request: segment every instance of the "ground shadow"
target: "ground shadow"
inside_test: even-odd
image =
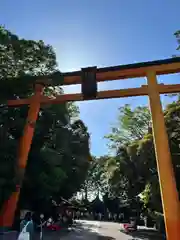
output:
[[[43,240],[58,240],[65,236],[67,236],[70,232],[71,234],[71,229],[65,228],[57,231],[45,230],[43,232]],[[39,240],[40,238],[40,233],[36,233],[34,239],[35,240]]]
[[[73,235],[73,240],[82,238],[82,236],[86,236],[86,233],[88,237],[87,238],[85,237],[82,239],[91,240],[89,239],[95,240],[93,239],[100,240],[114,240],[116,239],[110,236],[107,236],[103,234],[98,233],[100,232],[93,231],[93,225],[89,224],[88,223],[88,227],[84,227],[84,225],[80,223],[76,223],[74,227],[73,229],[72,227],[72,232],[76,235]]]
[[[92,223],[85,225],[82,223],[76,223],[75,225],[68,229],[55,232],[50,232],[46,234],[43,240],[54,240],[65,239],[63,238],[64,236],[66,240],[81,240],[79,239],[86,240],[113,240],[117,239],[120,240],[119,238],[115,238],[111,236],[107,236],[110,234],[99,233],[96,227],[93,227],[96,225],[90,224]],[[137,239],[152,240],[164,240],[163,236],[161,234],[157,234],[157,231],[148,229],[140,229],[135,232],[133,232],[126,234],[128,238],[129,239],[133,240]],[[107,229],[103,227],[104,231],[105,230]],[[100,229],[101,227],[97,228]]]
[[[146,240],[165,240],[165,238],[162,234],[158,234],[156,230],[150,229],[138,229],[137,231],[128,233],[126,234],[128,235],[134,238],[134,239],[139,238]]]

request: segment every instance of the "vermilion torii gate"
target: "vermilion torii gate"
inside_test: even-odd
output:
[[[180,72],[180,58],[174,58],[172,59],[168,59],[120,66],[103,68],[95,68],[97,67],[83,69],[80,71],[65,73],[56,73],[48,76],[28,77],[30,87],[35,86],[35,91],[33,96],[27,99],[8,100],[6,105],[10,106],[29,105],[29,110],[23,135],[20,141],[20,149],[18,159],[18,169],[17,176],[19,180],[18,184],[16,187],[16,192],[13,192],[8,201],[5,203],[1,213],[0,220],[1,227],[10,227],[12,225],[21,187],[29,153],[33,136],[35,125],[41,105],[44,104],[59,104],[68,101],[78,101],[94,99],[99,99],[116,98],[136,96],[143,96],[148,95],[152,117],[153,133],[156,156],[162,200],[165,219],[166,229],[167,236],[169,240],[176,240],[180,239],[180,205],[172,164],[164,118],[160,98],[160,94],[176,93],[180,92],[180,84],[165,85],[157,83],[156,75],[170,74]],[[139,77],[147,77],[147,85],[144,85],[139,88],[133,88],[116,90],[112,90],[97,92],[97,82],[134,78],[138,78]],[[82,84],[82,93],[70,94],[65,94],[58,96],[54,99],[48,97],[43,95],[43,88],[49,86],[68,85],[72,84]],[[8,79],[5,81],[17,81],[17,85],[20,79]]]

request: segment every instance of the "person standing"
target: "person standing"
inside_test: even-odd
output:
[[[27,212],[25,215],[24,219],[21,221],[20,226],[20,236],[22,232],[28,232],[29,234],[29,240],[34,240],[34,224],[32,219],[32,215],[31,212]]]
[[[44,214],[40,214],[40,240],[43,240],[44,232],[43,234],[43,229],[46,223],[45,219],[44,218]]]

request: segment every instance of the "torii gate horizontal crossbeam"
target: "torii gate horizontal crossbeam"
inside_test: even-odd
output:
[[[104,99],[121,98],[126,97],[139,96],[143,96],[148,95],[148,90],[147,85],[143,85],[142,87],[138,88],[130,88],[126,89],[114,90],[101,91],[97,93],[97,98],[93,100]],[[41,104],[59,104],[68,101],[83,101],[83,97],[81,93],[76,93],[74,94],[64,94],[60,95],[53,99],[45,96],[41,96],[40,101]],[[180,92],[180,84],[176,84],[168,85],[158,84],[159,89],[159,93],[162,94],[176,93]],[[18,100],[8,100],[7,103],[8,106],[14,106],[21,105],[30,104],[31,100],[32,99],[20,99]]]

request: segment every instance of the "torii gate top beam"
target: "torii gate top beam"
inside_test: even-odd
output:
[[[152,71],[156,73],[156,75],[168,74],[180,72],[180,57],[168,59],[155,61],[139,63],[117,66],[113,67],[97,68],[96,73],[96,78],[97,82],[122,79],[142,77],[146,77],[148,71]],[[10,79],[10,78],[5,81],[0,82],[0,84],[4,83],[0,89],[9,88],[10,84],[6,85],[7,82],[12,81],[16,81],[17,85],[14,87],[19,88],[22,83],[32,87],[32,84],[40,83],[46,86],[56,86],[76,84],[81,84],[82,78],[82,71],[76,71],[74,72],[63,73],[57,72],[50,75],[42,76],[26,76],[22,78]],[[97,93],[97,97],[93,99],[117,98],[121,97],[140,96],[148,95],[147,85],[142,87],[138,88],[115,90],[102,91]],[[59,96],[58,95],[55,99],[51,99],[43,95],[40,100],[40,104],[46,104],[61,103],[67,101],[80,101],[84,99],[81,93],[76,93],[74,94],[63,94]],[[180,84],[176,84],[172,85],[159,85],[159,94],[170,93],[175,93],[180,92]],[[10,106],[15,106],[19,105],[30,104],[31,98],[24,99],[8,100],[7,103]],[[10,90],[13,91],[13,89]]]
[[[113,66],[111,67],[97,68],[96,78],[97,82],[101,82],[105,81],[125,79],[130,78],[145,77],[147,72],[152,71],[156,72],[156,75],[170,74],[180,72],[180,57],[176,57],[178,58],[173,58],[155,61],[144,62],[125,65]],[[57,72],[49,75],[29,76],[24,76],[20,78],[11,78],[3,79],[0,83],[0,88],[3,89],[7,87],[9,88],[9,81],[16,81],[17,86],[23,83],[24,84],[31,85],[35,83],[42,83],[46,86],[58,86],[62,85],[81,84],[81,77],[82,71],[75,71],[73,72],[69,72],[65,73]]]
[[[114,66],[112,67],[97,68],[97,71],[96,78],[98,82],[108,81],[113,80],[117,80],[130,78],[145,77],[147,72],[151,70],[152,70],[157,73],[155,74],[158,75],[177,73],[180,69],[180,57],[176,57],[178,58],[173,58],[169,59],[154,61],[144,62],[125,65]],[[62,74],[64,75],[64,85],[77,84],[81,84],[81,71],[77,71],[77,72],[66,73]]]

